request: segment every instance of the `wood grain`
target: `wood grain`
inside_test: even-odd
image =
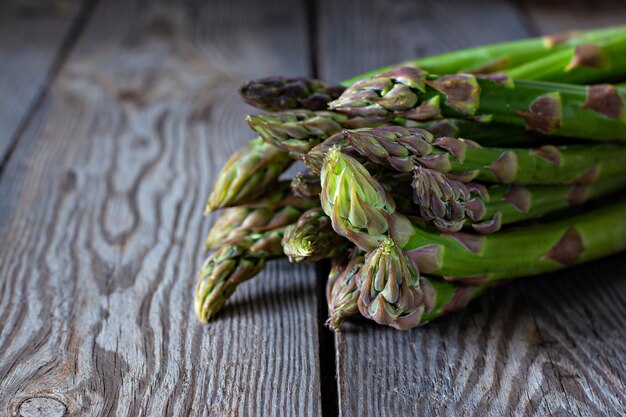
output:
[[[372,0],[360,1],[356,0],[344,1],[320,0],[319,5],[319,54],[318,59],[321,77],[336,82],[370,70],[437,52],[443,52],[471,46],[527,37],[527,31],[524,22],[518,15],[515,8],[506,2],[497,1],[481,2],[464,2],[459,0],[397,1]]]
[[[520,5],[528,20],[529,26],[535,34],[547,34],[576,29],[582,30],[624,24],[626,15],[626,2],[619,0],[606,0],[600,1],[587,0],[555,1],[547,2],[540,0],[523,0]]]
[[[25,123],[28,116],[48,84],[56,66],[66,51],[72,27],[76,25],[80,3],[76,2],[64,3],[68,6],[64,10],[54,8],[50,2],[27,5],[25,2],[9,1],[0,3],[0,64],[0,130],[0,162],[4,159],[5,154],[12,145],[21,126]]]
[[[243,285],[223,313],[207,327],[197,324],[191,306],[196,270],[202,259],[202,243],[209,225],[201,213],[215,174],[230,153],[251,137],[242,117],[249,111],[236,96],[236,86],[246,79],[275,73],[302,74],[309,68],[303,9],[299,1],[286,8],[279,1],[267,1],[261,9],[251,0],[174,3],[101,1],[84,33],[15,150],[0,181],[0,241],[0,407],[0,415],[17,415],[34,402],[63,403],[69,416],[175,415],[179,416],[318,415],[320,408],[317,314],[314,270],[275,262],[258,278]]]
[[[619,256],[559,273],[525,280],[491,292],[462,312],[409,332],[400,332],[364,323],[354,323],[335,339],[340,416],[569,416],[609,416],[622,414],[626,403],[624,391],[626,346],[623,336],[626,320],[626,260]],[[400,2],[368,1],[336,2],[322,1],[319,13],[321,52],[319,59],[321,78],[338,80],[359,72],[422,55],[473,45],[524,37],[539,23],[530,20],[531,12],[522,13],[506,2],[476,2],[448,1]],[[537,6],[536,14],[541,15],[546,8],[562,15],[585,16],[583,10],[573,11],[563,4],[559,7]],[[562,17],[557,32],[568,26]],[[552,31],[546,22],[541,31]]]

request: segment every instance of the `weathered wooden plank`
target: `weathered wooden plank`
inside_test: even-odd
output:
[[[0,72],[0,162],[2,160],[33,105],[48,83],[52,72],[59,59],[64,53],[63,46],[67,45],[72,27],[78,14],[80,3],[76,2],[67,3],[64,9],[55,8],[50,2],[27,5],[23,2],[13,1],[9,2],[0,2]]]
[[[456,0],[411,2],[407,1],[390,2],[382,0],[352,1],[334,2],[330,0],[321,0],[319,9],[319,63],[321,75],[331,81],[338,81],[352,77],[356,74],[418,57],[470,46],[526,37],[527,32],[522,21],[517,15],[514,7],[505,2],[464,2]]]
[[[262,415],[319,415],[320,403],[315,279],[314,270],[275,262],[258,278],[243,285],[223,313],[207,327],[197,324],[191,306],[196,270],[202,261],[202,242],[209,226],[201,213],[214,176],[229,153],[251,137],[242,117],[251,110],[239,101],[235,87],[245,79],[276,73],[299,74],[308,72],[307,42],[302,4],[297,2],[287,9],[280,1],[267,1],[260,7],[252,0],[177,3],[117,1],[100,2],[83,35],[16,149],[0,182],[0,242],[0,415],[14,415],[40,406],[69,415],[176,415],[183,416]]]
[[[600,2],[581,0],[544,2],[540,0],[522,0],[521,6],[527,17],[530,27],[539,34],[546,34],[575,29],[590,29],[615,25],[623,25],[626,14],[626,3],[619,0],[609,0]]]
[[[624,304],[626,263],[620,256],[552,275],[532,278],[494,291],[473,304],[465,311],[407,333],[361,323],[349,325],[344,333],[335,337],[340,416],[447,416],[470,415],[482,416],[553,415],[617,415],[623,410],[626,400],[622,391],[626,377],[623,360],[626,348],[622,335],[626,318]],[[320,8],[321,78],[337,81],[356,73],[416,56],[473,45],[528,36],[525,20],[505,2],[465,2],[452,0],[435,2],[341,2],[323,1]]]

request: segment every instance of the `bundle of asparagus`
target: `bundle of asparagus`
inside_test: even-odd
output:
[[[312,79],[275,77],[249,82],[239,90],[245,102],[270,113],[250,115],[246,120],[258,137],[232,156],[220,173],[206,206],[207,213],[224,208],[206,240],[206,250],[215,249],[202,266],[193,305],[202,323],[213,317],[240,284],[258,274],[270,260],[285,257],[295,263],[333,259],[327,285],[328,325],[338,331],[344,319],[359,316],[399,329],[409,329],[459,309],[490,288],[515,278],[549,272],[626,249],[626,200],[618,198],[626,185],[626,109],[626,88],[613,84],[626,77],[626,26],[483,46],[429,57],[355,77],[336,86]],[[296,160],[309,167],[289,181],[279,179]]]

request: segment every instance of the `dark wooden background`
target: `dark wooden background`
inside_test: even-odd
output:
[[[206,327],[196,323],[191,306],[196,270],[203,258],[202,242],[210,224],[201,213],[215,174],[228,155],[252,137],[242,118],[253,110],[237,99],[236,86],[248,79],[274,74],[315,76],[334,82],[363,71],[426,54],[576,28],[589,28],[626,22],[626,1],[569,1],[360,0],[244,0],[171,2],[114,0],[0,2],[0,416],[163,416],[618,416],[626,411],[626,264],[623,254],[555,274],[525,280],[488,294],[465,311],[408,333],[358,323],[336,337],[324,328],[323,267],[295,267],[281,261],[241,288],[217,319]]]

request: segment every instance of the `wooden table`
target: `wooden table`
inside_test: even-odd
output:
[[[336,416],[617,416],[626,411],[626,265],[623,254],[560,273],[525,280],[490,293],[463,312],[408,333],[364,324],[351,325],[337,337],[324,328],[324,267],[295,267],[280,261],[240,289],[215,321],[204,327],[196,322],[191,305],[195,273],[203,258],[202,241],[211,223],[201,215],[212,181],[228,155],[252,137],[242,118],[254,110],[237,99],[236,87],[245,80],[273,74],[315,76],[334,82],[363,71],[418,56],[480,44],[514,39],[573,28],[588,28],[625,22],[626,4],[622,1],[502,1],[424,0],[420,1],[246,0],[167,2],[110,1],[60,2],[4,2],[0,12],[0,415],[33,416]]]

